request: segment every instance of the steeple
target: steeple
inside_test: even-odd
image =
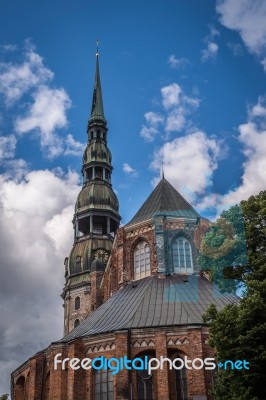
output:
[[[99,295],[95,285],[96,279],[98,284],[107,264],[113,244],[114,236],[119,226],[121,218],[119,214],[119,203],[116,195],[112,188],[111,178],[112,174],[112,155],[107,143],[107,122],[104,115],[99,66],[98,44],[97,42],[96,65],[96,70],[93,94],[91,114],[88,121],[88,142],[84,151],[82,164],[83,186],[77,198],[73,220],[74,234],[74,244],[65,264],[65,274],[66,282],[62,296],[65,303],[65,333],[69,332],[91,312],[98,304]]]
[[[96,68],[94,86],[92,102],[91,113],[89,120],[88,128],[94,121],[98,120],[102,120],[105,124],[106,122],[104,115],[104,112],[102,94],[100,76],[99,61],[98,42],[98,38],[97,40],[96,61]]]

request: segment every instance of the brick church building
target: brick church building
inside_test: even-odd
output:
[[[208,345],[208,326],[202,322],[202,315],[210,304],[215,304],[219,310],[229,303],[237,301],[236,296],[219,293],[217,289],[200,270],[197,260],[201,239],[210,225],[163,177],[131,221],[119,228],[120,220],[118,200],[111,183],[112,169],[112,156],[107,144],[107,122],[104,116],[98,57],[98,52],[96,58],[96,71],[91,113],[87,126],[88,143],[84,152],[82,169],[83,185],[76,202],[73,223],[75,235],[73,246],[69,256],[65,260],[65,284],[62,295],[64,303],[64,337],[33,356],[12,373],[12,400],[211,400],[210,390],[213,382],[213,371],[203,369],[171,369],[166,366],[149,374],[147,370],[125,369],[114,375],[110,369],[92,369],[54,368],[54,356],[60,352],[63,358],[96,358],[101,356],[131,359],[149,357],[186,358],[190,359],[212,357],[215,351]]]

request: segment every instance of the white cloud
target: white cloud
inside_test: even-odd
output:
[[[239,134],[238,139],[243,147],[243,153],[246,158],[242,166],[243,167],[243,171],[240,184],[233,190],[224,195],[217,193],[210,193],[209,194],[197,199],[195,206],[199,211],[203,210],[212,209],[213,211],[212,216],[216,217],[225,209],[227,209],[231,206],[238,203],[242,200],[246,200],[252,195],[257,195],[260,191],[265,190],[266,152],[266,100],[264,96],[259,96],[257,103],[248,109],[248,117],[246,123],[241,124],[238,128]]]
[[[123,171],[126,173],[130,174],[135,172],[137,171],[133,169],[128,163],[124,163],[123,166]]]
[[[124,163],[123,166],[123,172],[124,172],[129,175],[133,177],[137,177],[138,176],[138,172],[127,163]]]
[[[187,127],[191,122],[187,120],[187,116],[199,106],[199,99],[187,96],[179,85],[175,82],[167,86],[161,88],[162,102],[162,106],[164,110],[164,115],[152,112],[145,113],[146,124],[141,127],[140,135],[147,141],[151,143],[159,132],[159,125],[166,131],[166,135],[162,135],[162,137],[167,140],[169,132],[179,132]]]
[[[182,90],[180,86],[176,83],[174,83],[170,85],[162,88],[161,91],[162,97],[162,101],[163,105],[166,110],[178,105],[180,102],[180,98]]]
[[[142,125],[140,133],[140,136],[144,138],[147,142],[152,142],[157,134],[159,130],[153,127],[147,127],[146,125]]]
[[[219,47],[215,41],[214,41],[216,36],[219,36],[219,32],[215,27],[211,26],[209,26],[210,32],[210,34],[205,37],[204,41],[206,44],[206,48],[202,50],[201,60],[204,62],[208,60],[209,59],[214,59],[218,53]]]
[[[185,108],[181,107],[177,107],[179,108],[175,109],[168,114],[166,122],[166,128],[165,126],[166,131],[174,131],[178,132],[182,130],[185,125],[186,120],[185,117]]]
[[[66,138],[65,143],[66,148],[64,152],[65,155],[69,155],[80,156],[83,154],[85,147],[85,143],[81,143],[75,140],[72,134],[68,134]]]
[[[21,181],[26,175],[29,171],[28,165],[26,161],[22,159],[3,159],[5,160],[1,161],[1,165],[4,169],[4,172],[1,177],[7,180],[11,179],[15,181]]]
[[[265,190],[266,180],[265,181],[266,161],[266,111],[265,98],[259,97],[257,104],[250,109],[248,113],[248,119],[246,123],[239,125],[238,129],[239,131],[239,140],[243,146],[243,152],[246,156],[246,160],[243,165],[243,172],[240,185],[235,190],[231,191],[223,198],[222,203],[224,205],[228,204],[229,205],[237,203],[249,197],[249,196],[258,194],[261,190]]]
[[[59,171],[40,171],[28,172],[23,181],[6,180],[5,176],[0,176],[0,258],[1,272],[5,279],[0,279],[0,291],[1,313],[0,329],[1,341],[0,345],[1,359],[1,373],[0,382],[1,392],[8,389],[8,384],[10,372],[32,355],[63,335],[63,327],[62,302],[60,294],[64,281],[64,271],[63,260],[69,253],[72,246],[73,230],[71,222],[73,216],[75,199],[79,190],[79,176],[73,172],[66,174]]]
[[[0,92],[4,98],[7,106],[9,106],[20,99],[23,95],[31,89],[50,81],[53,77],[53,72],[44,66],[42,57],[34,51],[33,47],[28,47],[25,53],[25,60],[20,64],[4,63],[0,63]]]
[[[254,106],[250,108],[249,113],[249,118],[266,117],[266,107],[265,102],[266,98],[262,96],[261,95],[258,99],[258,102]]]
[[[197,108],[199,104],[199,99],[190,97],[184,94],[183,89],[176,83],[174,83],[161,89],[162,97],[162,102],[164,107],[167,112],[165,130],[169,132],[174,131],[179,132],[185,127],[186,123],[186,118],[189,113]]]
[[[176,138],[172,141],[166,143],[154,154],[154,158],[151,164],[151,168],[156,171],[160,171],[162,163],[164,166],[164,172],[166,179],[170,181],[176,189],[181,191],[190,201],[195,201],[195,196],[203,194],[207,188],[211,185],[213,172],[217,167],[217,161],[222,153],[220,143],[214,138],[209,139],[204,132],[198,131],[189,135]],[[157,178],[154,183],[159,180]]]
[[[80,156],[85,145],[76,141],[71,134],[67,134],[66,138],[59,135],[58,130],[68,127],[67,113],[71,105],[71,101],[66,91],[62,88],[55,88],[50,85],[54,75],[52,71],[45,67],[42,57],[37,53],[31,44],[27,41],[22,63],[6,62],[0,64],[0,93],[5,102],[8,107],[15,107],[16,103],[18,106],[14,111],[14,115],[17,115],[14,124],[15,133],[20,134],[31,132],[39,139],[41,148],[46,157],[53,158],[61,154],[67,155]],[[14,142],[14,137],[9,139],[10,145]],[[23,109],[25,110],[24,114],[20,114]]]
[[[153,112],[148,112],[144,114],[146,121],[150,124],[154,126],[158,126],[159,124],[163,122],[164,118],[159,114],[157,114]]]
[[[15,153],[17,140],[16,139],[14,135],[10,135],[8,136],[0,136],[0,162],[4,159],[13,158]]]
[[[48,157],[54,157],[63,152],[63,147],[62,140],[53,132],[59,128],[63,128],[67,126],[67,118],[66,111],[71,107],[71,102],[68,95],[64,89],[52,89],[46,86],[41,86],[33,96],[34,101],[30,106],[25,116],[23,117],[18,117],[16,121],[15,128],[18,133],[26,133],[35,130],[39,133],[41,146],[43,149],[47,149],[48,153]]]
[[[202,51],[202,58],[201,56],[202,61],[205,61],[211,58],[215,58],[215,57],[217,54],[219,48],[217,44],[214,42],[208,42],[207,44],[207,48]]]
[[[164,120],[163,116],[157,113],[151,112],[147,112],[144,116],[146,120],[147,125],[142,125],[141,131],[140,132],[140,136],[142,136],[146,141],[151,142],[153,141],[155,137],[159,132],[158,128],[160,124],[162,124]]]
[[[216,10],[220,17],[220,22],[227,28],[237,31],[250,52],[255,54],[261,57],[265,56],[266,48],[266,26],[265,22],[266,18],[266,4],[265,0],[241,0],[237,1],[233,0],[217,0]]]
[[[175,69],[184,67],[187,63],[188,65],[188,60],[185,58],[184,57],[178,58],[173,54],[171,54],[168,58],[168,60],[167,61],[170,66],[170,68]]]

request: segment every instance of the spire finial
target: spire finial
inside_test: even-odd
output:
[[[99,40],[97,37],[96,42],[96,56],[98,59],[99,53]]]
[[[162,160],[161,171],[161,176],[163,180],[164,178],[164,165]]]

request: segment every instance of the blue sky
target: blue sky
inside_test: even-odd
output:
[[[86,126],[89,115],[95,70],[96,37],[100,39],[100,66],[105,112],[109,129],[108,143],[113,155],[114,170],[112,180],[120,202],[120,210],[124,224],[131,218],[149,194],[159,178],[162,162],[166,178],[204,215],[213,219],[223,209],[265,189],[266,151],[266,115],[265,92],[266,52],[266,3],[262,0],[205,0],[107,1],[91,2],[80,0],[49,1],[43,2],[19,0],[13,1],[1,0],[0,5],[0,173],[1,264],[6,277],[1,293],[3,297],[3,319],[7,323],[1,327],[3,348],[1,365],[7,373],[0,379],[0,392],[8,391],[8,372],[27,357],[62,334],[62,313],[59,295],[63,282],[63,260],[70,250],[73,237],[71,222],[76,197],[80,187],[81,156],[86,143]],[[22,321],[19,317],[27,304],[29,312]],[[27,340],[20,334],[26,331],[32,332]],[[12,319],[17,319],[18,326],[12,325]]]

